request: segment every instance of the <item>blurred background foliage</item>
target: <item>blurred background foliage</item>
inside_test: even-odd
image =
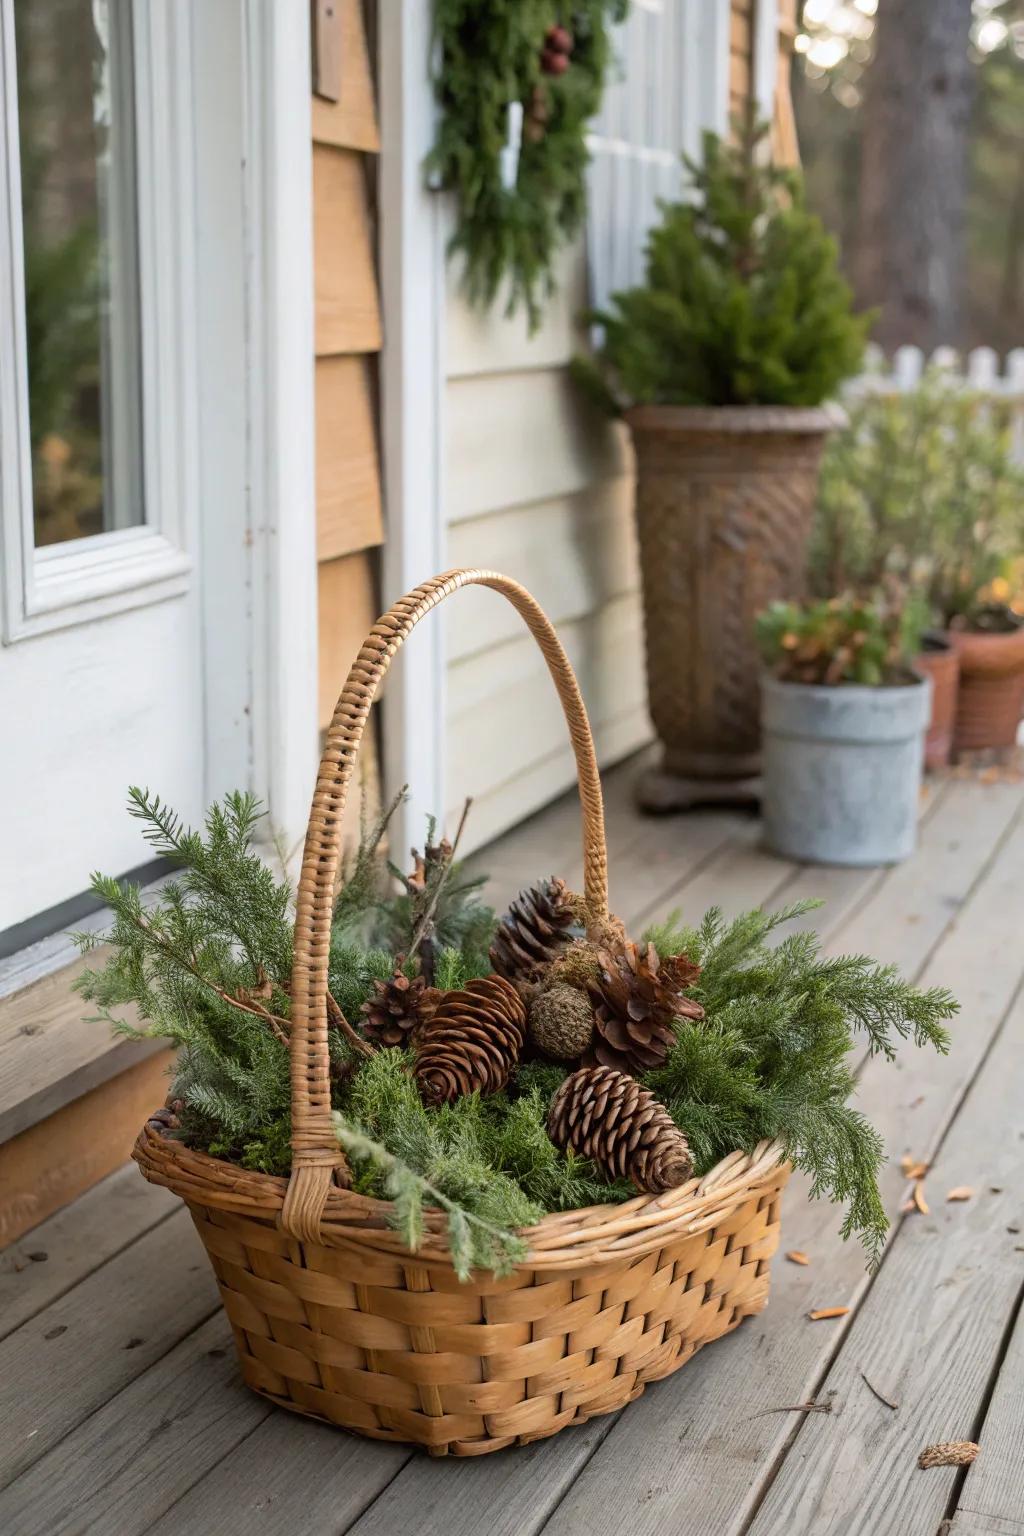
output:
[[[802,0],[795,43],[793,93],[809,203],[840,241],[844,264],[861,305],[884,304],[877,337],[888,347],[901,341],[923,345],[991,346],[1001,353],[1024,344],[1024,0]],[[879,239],[868,205],[886,191],[877,184],[888,177],[895,185],[880,243],[911,240],[917,209],[931,197],[942,232],[953,234],[948,254],[931,232],[903,262],[909,281],[924,252],[955,269],[948,275],[955,299],[937,314],[919,317],[909,302],[901,313],[899,252],[886,273],[877,272]],[[958,146],[949,146],[948,135],[963,134],[963,178],[957,170]],[[880,153],[871,154],[871,133],[881,137]]]

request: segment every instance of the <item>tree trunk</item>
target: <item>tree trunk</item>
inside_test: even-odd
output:
[[[874,58],[865,76],[864,129],[855,284],[860,302],[881,309],[874,337],[887,351],[907,342],[928,351],[942,344],[957,345],[962,341],[965,222],[969,166],[968,145],[973,65],[968,55],[972,0],[879,0]]]

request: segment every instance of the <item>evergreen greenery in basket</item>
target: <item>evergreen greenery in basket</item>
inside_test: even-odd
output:
[[[330,954],[328,1012],[336,1130],[352,1166],[356,1191],[393,1201],[393,1220],[410,1250],[418,1248],[428,1207],[445,1212],[453,1265],[463,1278],[476,1266],[502,1270],[524,1258],[528,1245],[521,1232],[543,1216],[669,1188],[766,1138],[778,1138],[817,1193],[846,1204],[843,1234],[857,1233],[875,1260],[887,1226],[876,1182],[883,1151],[878,1135],[848,1100],[856,1087],[850,1051],[859,1035],[872,1051],[892,1056],[901,1038],[946,1050],[945,1023],[958,1006],[945,989],[917,990],[864,956],[826,958],[811,932],[778,933],[814,903],[775,912],[752,911],[729,923],[713,908],[695,928],[671,918],[632,943],[617,920],[587,933],[580,900],[555,878],[532,886],[499,921],[480,899],[481,882],[461,872],[454,845],[430,833],[408,876],[387,865],[380,852],[393,805],[364,832],[337,903]],[[110,944],[103,966],[85,971],[76,986],[122,1034],[165,1037],[178,1047],[174,1084],[153,1128],[213,1155],[271,1175],[287,1175],[291,1162],[288,1042],[291,893],[253,847],[260,811],[252,796],[235,793],[209,811],[203,831],[191,831],[153,795],[132,789],[129,805],[154,849],[178,863],[182,873],[145,900],[137,888],[97,875],[92,887],[114,913],[109,934],[77,936],[83,951]],[[128,1004],[137,1009],[137,1025],[116,1012]]]

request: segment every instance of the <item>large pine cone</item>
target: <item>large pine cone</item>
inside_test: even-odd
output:
[[[595,1030],[588,1061],[636,1075],[662,1065],[675,1038],[673,1022],[676,1018],[702,1019],[705,1012],[699,1003],[683,996],[683,988],[694,984],[701,971],[680,954],[661,963],[653,943],[643,950],[628,940],[614,950],[600,949],[597,954],[599,976],[588,987],[595,1010]]]
[[[629,1178],[641,1192],[659,1193],[685,1183],[692,1176],[692,1162],[685,1136],[674,1123],[666,1108],[631,1076],[609,1067],[583,1067],[565,1079],[552,1101],[548,1118],[548,1134],[555,1145],[593,1160],[609,1178]]]
[[[493,975],[469,981],[464,989],[443,994],[439,1007],[420,1035],[414,1073],[421,1096],[427,1104],[448,1102],[475,1091],[489,1095],[504,1087],[523,1049],[526,1027],[526,1007],[513,986],[501,976]]]
[[[398,957],[392,976],[384,980],[376,979],[373,983],[373,995],[362,1004],[363,1034],[373,1043],[388,1047],[399,1047],[408,1044],[413,1031],[429,1022],[436,1010],[442,996],[441,990],[428,986],[423,975],[410,978],[404,973],[404,957]]]
[[[578,901],[560,878],[552,877],[521,893],[501,919],[490,952],[490,959],[496,973],[510,980],[531,981],[575,938],[582,936],[583,928],[579,920]]]

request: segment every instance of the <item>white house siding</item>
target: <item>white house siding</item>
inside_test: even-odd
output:
[[[618,760],[648,739],[637,562],[632,519],[632,472],[626,438],[582,401],[568,375],[567,362],[583,342],[575,321],[587,301],[583,244],[566,252],[560,264],[558,288],[539,331],[530,337],[524,316],[506,319],[500,302],[487,316],[469,308],[452,278],[448,301],[444,479],[449,563],[497,568],[519,579],[543,605],[558,630],[580,680],[603,766]],[[542,657],[514,611],[492,592],[469,590],[447,605],[447,783],[450,820],[468,795],[475,801],[466,835],[468,847],[479,846],[549,801],[574,782],[573,760],[558,702]]]

